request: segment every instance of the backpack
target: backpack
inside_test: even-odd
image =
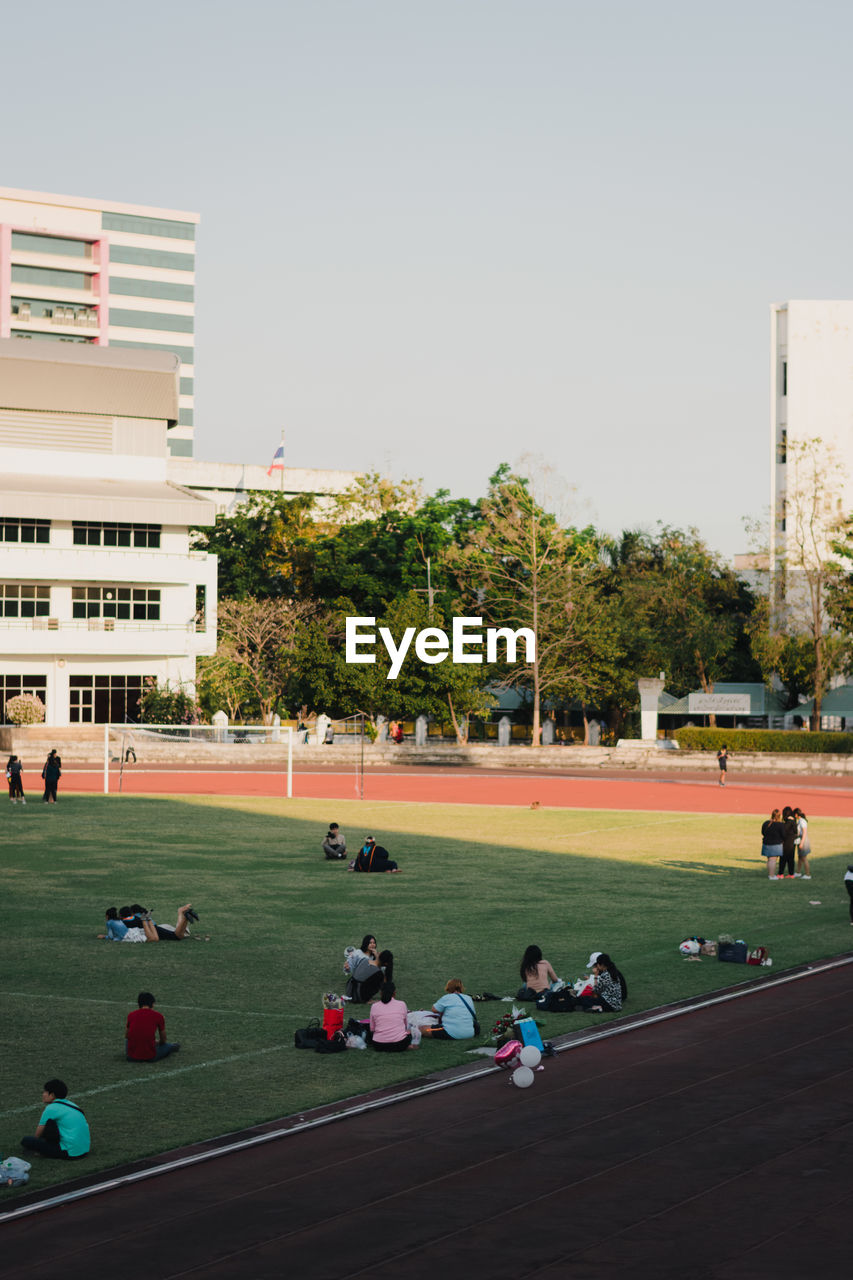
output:
[[[294,1047],[297,1049],[315,1049],[319,1042],[326,1039],[326,1034],[325,1030],[315,1018],[313,1023],[305,1028],[297,1029],[294,1034]]]
[[[0,1162],[0,1183],[5,1186],[12,1187],[23,1185],[29,1181],[29,1172],[31,1164],[17,1157],[9,1157]]]
[[[537,1009],[544,1012],[563,1013],[570,1012],[575,1009],[577,1000],[571,988],[566,988],[559,991],[554,991],[547,989],[538,995],[536,1001]]]

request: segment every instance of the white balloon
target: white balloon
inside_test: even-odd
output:
[[[530,1087],[534,1081],[534,1072],[529,1066],[519,1066],[512,1072],[511,1079],[512,1083],[520,1088],[525,1088]]]
[[[529,1068],[534,1068],[538,1066],[541,1060],[541,1053],[537,1046],[531,1045],[527,1045],[522,1050],[519,1056],[519,1060],[522,1065]]]

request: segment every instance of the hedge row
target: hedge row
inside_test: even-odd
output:
[[[725,744],[731,754],[749,752],[815,754],[821,753],[838,754],[853,754],[853,734],[837,732],[819,732],[746,729],[726,729],[691,727],[677,729],[674,735],[683,750],[717,751]]]

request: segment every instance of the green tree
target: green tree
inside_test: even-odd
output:
[[[219,638],[217,654],[230,678],[242,679],[264,723],[270,723],[274,714],[284,705],[295,678],[300,642],[314,615],[314,608],[310,603],[283,599],[256,599],[244,598],[220,601],[218,622]]]
[[[748,586],[720,557],[709,549],[696,529],[681,530],[659,524],[656,536],[643,531],[627,531],[606,550],[609,564],[609,590],[618,602],[615,616],[624,656],[621,698],[627,700],[617,710],[621,717],[636,700],[636,679],[665,671],[668,689],[682,697],[698,684],[704,692],[712,692],[716,680],[758,680],[759,672],[749,647],[746,624],[755,602]]]
[[[312,543],[319,529],[312,514],[315,503],[313,495],[303,494],[290,499],[278,494],[254,497],[239,506],[230,514],[217,516],[214,527],[193,530],[193,544],[195,548],[216,554],[218,558],[218,595],[220,599],[277,598],[302,593],[310,573]]]

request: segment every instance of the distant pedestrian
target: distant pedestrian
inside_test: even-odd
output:
[[[10,799],[14,805],[19,798],[22,804],[26,804],[22,783],[22,763],[17,755],[12,754],[9,759],[6,770],[6,777],[8,782]]]
[[[728,758],[727,746],[723,745],[717,755],[718,768],[720,773],[719,780],[719,786],[726,786],[726,778]]]
[[[42,778],[44,782],[44,803],[57,802],[57,787],[58,781],[61,776],[61,759],[55,749],[51,749],[42,771]]]
[[[850,923],[853,927],[853,865],[848,865],[844,878],[845,886],[849,895],[850,905]]]

